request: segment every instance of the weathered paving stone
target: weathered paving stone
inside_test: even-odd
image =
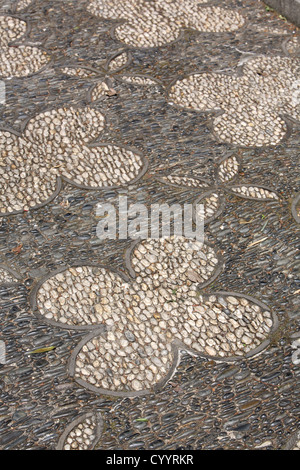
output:
[[[103,449],[107,450],[288,449],[299,447],[299,208],[299,106],[297,102],[299,74],[299,30],[267,8],[263,2],[225,0],[209,2],[153,0],[147,1],[81,0],[49,3],[45,0],[16,0],[0,4],[1,54],[0,78],[5,83],[5,101],[0,99],[0,342],[5,345],[5,363],[0,363],[0,448],[6,450]],[[189,253],[183,242],[148,240],[133,244],[131,240],[98,240],[96,229],[99,219],[95,211],[98,203],[118,204],[119,195],[128,197],[128,204],[204,204],[205,245]]]

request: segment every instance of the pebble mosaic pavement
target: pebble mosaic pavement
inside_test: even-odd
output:
[[[206,1],[186,0],[62,0],[0,1],[1,56],[0,75],[5,85],[5,102],[0,105],[0,358],[0,449],[5,450],[123,450],[156,449],[211,450],[300,449],[299,430],[300,325],[299,320],[299,227],[300,219],[299,156],[300,114],[300,30],[259,1],[245,0]],[[204,204],[205,239],[203,245],[179,236],[140,240],[100,240],[97,235],[97,203],[117,203],[120,195],[128,197],[128,204]]]

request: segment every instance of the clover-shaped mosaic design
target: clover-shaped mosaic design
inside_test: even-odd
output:
[[[203,215],[199,212],[198,217],[204,217],[204,223],[207,224],[217,218],[223,211],[225,207],[225,193],[236,195],[234,196],[261,202],[273,200],[280,202],[280,196],[272,189],[265,186],[237,182],[240,164],[240,158],[233,154],[230,154],[222,159],[217,168],[214,181],[210,181],[206,178],[200,178],[193,175],[183,175],[174,173],[167,176],[157,177],[159,182],[178,189],[185,188],[201,192],[200,196],[196,199],[194,204],[195,210],[199,204],[203,206]]]
[[[125,0],[121,3],[117,0],[92,0],[88,7],[88,11],[101,18],[116,20],[121,20],[122,23],[113,28],[113,35],[120,41],[129,45],[140,48],[147,48],[161,46],[177,40],[182,36],[182,31],[187,28],[202,32],[225,32],[234,31],[242,27],[245,21],[243,17],[236,11],[230,10],[217,6],[207,6],[199,5],[199,2],[195,0],[174,0],[170,1],[162,0]]]
[[[270,146],[279,144],[289,131],[286,116],[297,122],[300,120],[300,60],[295,58],[258,56],[252,57],[243,64],[236,74],[212,73],[197,73],[176,81],[169,89],[169,100],[174,104],[187,109],[204,112],[211,111],[218,111],[212,121],[213,132],[218,139],[225,143],[248,147]]]
[[[0,77],[4,78],[13,77],[24,77],[35,73],[48,63],[50,59],[47,53],[36,47],[20,43],[20,44],[16,41],[22,39],[27,32],[27,26],[26,22],[15,17],[9,16],[0,16],[0,43],[1,47],[0,58]]]
[[[137,150],[102,142],[98,144],[94,142],[105,126],[105,119],[102,113],[88,106],[84,108],[60,108],[42,113],[24,123],[24,127],[21,133],[11,130],[1,130],[0,135],[0,216],[42,206],[55,197],[61,188],[62,180],[79,187],[87,189],[99,189],[123,186],[138,179],[147,170],[147,160]]]
[[[127,252],[125,259],[130,277],[100,266],[74,266],[57,272],[37,283],[31,294],[32,310],[45,321],[62,328],[85,330],[89,332],[75,348],[70,361],[70,373],[78,383],[95,392],[121,396],[149,393],[153,388],[163,386],[175,371],[180,355],[180,350],[185,350],[193,354],[229,361],[256,354],[267,346],[269,333],[277,326],[276,318],[265,305],[249,296],[226,292],[207,294],[197,291],[198,287],[204,287],[215,279],[221,271],[223,263],[215,248],[206,243],[194,242],[183,237],[173,236],[161,239],[151,239],[135,241]]]

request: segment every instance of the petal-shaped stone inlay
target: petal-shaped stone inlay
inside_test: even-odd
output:
[[[297,223],[300,223],[300,193],[293,198],[291,208],[292,214],[294,218]]]
[[[93,413],[91,412],[86,414],[75,419],[66,429],[60,438],[57,446],[57,450],[73,450],[77,451],[82,450],[92,450],[97,443],[101,435],[103,427],[103,422],[100,413]]]
[[[147,160],[136,150],[105,143],[91,144],[105,127],[105,119],[102,113],[90,107],[79,109],[70,107],[47,111],[29,120],[26,124],[24,131],[21,135],[6,131],[0,132],[0,215],[22,211],[37,207],[44,204],[56,195],[60,188],[61,179],[83,188],[92,189],[123,186],[134,181],[143,175],[147,168]]]
[[[224,197],[221,193],[216,190],[210,190],[203,194],[196,200],[195,205],[203,205],[204,213],[203,211],[204,223],[209,223],[219,216],[223,212],[225,205],[225,201]],[[201,214],[199,214],[199,215],[201,219]]]
[[[248,199],[259,200],[279,200],[279,196],[273,191],[271,189],[260,186],[256,186],[247,184],[239,184],[241,185],[229,186],[227,189],[228,191],[233,193],[240,197]]]
[[[11,43],[25,35],[27,28],[26,22],[14,17],[6,16],[0,16],[0,44],[1,48],[0,57],[0,76],[3,78],[14,77],[23,77],[35,73],[48,63],[50,58],[47,54],[36,47],[21,45],[13,45]]]
[[[267,345],[270,332],[277,326],[277,320],[265,305],[250,297],[234,293],[199,294],[198,287],[206,285],[216,278],[222,268],[222,261],[213,247],[181,237],[173,236],[161,239],[150,239],[134,242],[126,255],[126,264],[132,277],[131,279],[103,267],[87,266],[72,267],[58,273],[38,284],[32,293],[32,305],[44,319],[61,327],[93,330],[78,345],[73,352],[70,363],[70,374],[82,385],[96,392],[126,395],[145,393],[157,386],[162,386],[173,374],[182,348],[196,355],[215,357],[221,360],[228,360],[258,353]]]
[[[206,180],[198,178],[186,176],[175,175],[170,175],[163,177],[159,178],[159,181],[164,182],[162,183],[167,184],[176,187],[182,187],[180,186],[198,189],[208,188],[209,184]]]
[[[227,157],[221,162],[218,168],[217,172],[217,176],[222,183],[226,183],[233,180],[238,174],[239,168],[239,162],[236,156],[232,155],[234,156]]]
[[[220,111],[219,115],[213,118],[213,130],[218,139],[227,143],[248,147],[277,145],[287,134],[288,130],[287,123],[281,116],[286,114],[296,121],[300,121],[300,106],[299,98],[300,88],[299,73],[300,61],[296,58],[258,56],[245,61],[242,68],[243,75],[227,75],[220,73],[208,73],[194,74],[179,80],[170,88],[169,99],[177,105],[189,109],[200,111]]]
[[[92,0],[87,9],[93,14],[102,18],[111,19],[125,20],[123,24],[116,26],[114,33],[116,38],[125,43],[135,47],[144,48],[160,46],[169,43],[178,39],[185,28],[193,29],[197,31],[210,32],[220,32],[235,31],[244,25],[244,19],[238,12],[220,7],[216,6],[202,6],[195,0],[186,0],[183,2],[180,0],[169,1],[163,0],[150,1],[144,0],[124,0],[121,6],[119,0]]]

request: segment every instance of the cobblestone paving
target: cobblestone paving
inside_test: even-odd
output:
[[[0,106],[0,449],[7,450],[97,449],[102,450],[299,449],[299,367],[300,363],[299,268],[300,179],[299,175],[300,95],[300,38],[298,29],[260,1],[234,0],[197,2],[193,0],[55,0],[0,1],[1,58],[0,77],[5,85],[5,99]],[[131,204],[203,204],[204,244],[190,243],[186,237],[172,235],[162,238],[99,240],[97,204],[117,204],[121,195]]]

